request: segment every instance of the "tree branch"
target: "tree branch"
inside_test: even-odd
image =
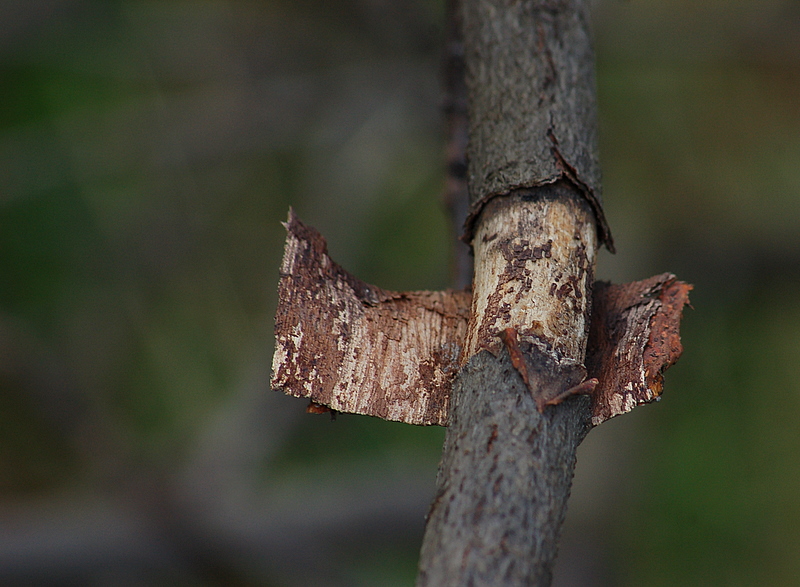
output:
[[[328,257],[323,238],[290,214],[286,251],[282,265],[272,386],[290,393],[336,409],[421,424],[449,424],[434,503],[431,508],[421,554],[417,587],[452,585],[549,586],[579,443],[592,426],[660,396],[661,374],[681,353],[677,324],[690,287],[667,274],[624,286],[601,285],[597,296],[599,312],[592,316],[594,263],[599,242],[614,250],[599,196],[593,68],[586,4],[578,0],[465,0],[462,12],[469,107],[468,185],[471,207],[464,237],[474,251],[475,269],[471,292],[391,292],[367,284],[348,274]]]
[[[475,261],[471,318],[463,357],[472,357],[454,383],[450,423],[438,480],[438,494],[431,509],[421,555],[417,587],[452,585],[549,586],[573,473],[577,446],[591,426],[590,399],[573,397],[540,413],[545,397],[564,393],[583,380],[597,237],[614,248],[600,203],[592,52],[587,29],[587,7],[581,2],[464,0],[463,18],[470,126],[468,182],[472,206],[467,235],[473,246]],[[500,332],[508,332],[526,345],[521,357],[509,357],[512,347],[501,349]]]

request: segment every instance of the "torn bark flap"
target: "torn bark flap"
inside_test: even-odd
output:
[[[451,381],[459,367],[458,359],[466,332],[471,297],[466,292],[392,292],[365,283],[346,272],[328,257],[324,238],[314,229],[303,225],[291,210],[286,227],[288,232],[279,285],[279,305],[276,315],[276,347],[273,362],[272,387],[298,397],[305,397],[338,411],[368,415],[415,424],[446,425]]]
[[[666,273],[646,280],[619,285],[599,282],[595,284],[594,307],[588,344],[586,364],[589,374],[600,381],[593,394],[593,424],[597,425],[610,418],[629,411],[639,405],[655,401],[663,390],[663,372],[678,360],[682,352],[679,329],[683,307],[689,303],[688,295],[693,286],[677,280],[674,275]]]
[[[414,424],[447,425],[452,381],[461,367],[458,358],[465,340],[471,304],[470,293],[461,291],[427,292],[391,292],[368,284],[352,276],[328,257],[324,238],[317,231],[302,224],[290,210],[285,253],[281,269],[275,330],[276,340],[271,387],[337,411],[369,415]],[[672,274],[665,274],[620,286],[599,282],[594,285],[593,309],[586,361],[587,376],[599,380],[593,392],[592,424],[596,424],[658,398],[663,388],[663,372],[677,360],[682,350],[679,333],[681,314],[692,286],[679,281]]]

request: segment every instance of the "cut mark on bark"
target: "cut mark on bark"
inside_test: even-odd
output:
[[[565,391],[546,402],[547,406],[557,405],[569,397],[577,395],[591,395],[598,384],[598,380],[596,378],[592,378],[586,380],[579,384]],[[544,410],[540,410],[541,413]]]
[[[562,172],[563,176],[575,185],[587,200],[591,206],[596,218],[599,240],[603,242],[611,253],[616,252],[610,228],[604,214],[602,204],[592,188],[580,178],[576,168],[568,162],[559,149],[559,143],[552,127],[547,130],[547,136],[553,144],[551,151],[555,160],[557,168]]]
[[[346,272],[328,256],[325,240],[316,230],[301,223],[290,210],[286,247],[281,272],[275,330],[276,346],[273,361],[272,388],[312,400],[308,410],[316,413],[326,410],[363,414],[414,424],[447,425],[452,382],[461,365],[458,357],[465,342],[471,304],[471,293],[460,291],[428,292],[393,292],[369,285]],[[663,371],[676,362],[682,351],[679,333],[680,318],[692,286],[677,280],[674,275],[666,274],[623,285],[594,284],[593,307],[585,369],[575,361],[564,361],[545,341],[521,339],[514,327],[498,332],[528,390],[543,370],[559,371],[560,383],[551,382],[531,391],[540,411],[578,393],[592,396],[592,421],[594,425],[658,398],[663,390]],[[534,326],[528,335],[539,336]]]
[[[518,185],[508,192],[502,192],[490,193],[474,203],[471,207],[464,223],[464,230],[460,239],[464,242],[471,245],[474,237],[478,219],[488,203],[498,197],[513,195],[515,192],[525,193],[533,189],[555,184],[560,181],[567,181],[576,187],[590,205],[595,216],[599,239],[612,254],[616,252],[610,228],[604,214],[602,205],[593,190],[577,176],[577,172],[563,157],[556,147],[554,147],[554,160],[560,173],[549,177],[545,180],[529,185]]]

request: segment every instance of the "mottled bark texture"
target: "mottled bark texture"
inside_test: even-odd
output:
[[[521,586],[550,584],[558,543],[558,535],[566,513],[566,500],[573,474],[577,446],[589,429],[589,401],[587,397],[576,397],[541,414],[521,378],[512,366],[507,351],[503,350],[497,358],[485,350],[473,356],[455,382],[451,424],[448,429],[440,471],[438,491],[429,515],[417,585],[434,586]]]
[[[593,214],[585,199],[566,182],[560,181],[531,190],[516,190],[509,195],[492,199],[485,207],[476,227],[472,244],[475,255],[475,270],[469,330],[463,352],[465,360],[483,348],[498,356],[501,345],[499,333],[510,327],[515,329],[521,339],[536,339],[543,342],[560,356],[583,364],[589,324],[591,294],[597,245]]]
[[[561,394],[583,379],[576,372],[585,357],[597,238],[614,248],[601,208],[592,50],[588,30],[588,5],[578,1],[464,0],[462,9],[470,127],[467,176],[472,210],[466,231],[476,257],[471,318],[464,356],[482,356],[457,375],[445,450],[438,480],[438,495],[431,509],[422,548],[417,586],[544,586],[550,584],[579,442],[591,426],[590,399],[571,398],[540,413],[542,387]],[[550,366],[534,372],[534,380],[521,388],[522,369],[511,369],[507,353],[497,353],[500,329],[528,343],[529,362]],[[548,218],[549,203],[560,212]]]
[[[595,284],[594,306],[586,360],[586,366],[590,376],[597,378],[599,382],[592,395],[592,424],[597,425],[610,418],[628,412],[637,406],[659,400],[663,387],[663,373],[678,360],[683,350],[680,339],[679,328],[683,307],[689,304],[689,296],[692,286],[676,279],[674,275],[667,273],[641,281],[617,285],[601,282]]]
[[[328,256],[325,240],[316,230],[302,224],[290,210],[287,224],[287,237],[279,287],[279,305],[276,314],[276,347],[273,359],[272,387],[342,412],[365,414],[416,424],[446,424],[451,382],[456,371],[466,331],[470,296],[465,292],[393,292],[365,283],[345,271]]]
[[[315,402],[310,411],[332,410],[369,415],[413,424],[445,425],[449,422],[453,380],[461,367],[473,296],[466,291],[422,292],[393,292],[365,283],[344,270],[328,256],[325,240],[319,232],[303,224],[290,210],[285,253],[281,268],[275,331],[276,347],[273,359],[272,388]],[[664,372],[681,354],[679,325],[691,286],[676,280],[675,275],[665,274],[641,281],[619,285],[595,282],[586,363],[588,377],[600,380],[592,394],[592,425],[596,424],[660,397]],[[508,345],[501,340],[508,324],[516,324],[515,335],[523,355],[534,344],[547,346],[542,325],[532,320],[528,334],[518,323],[505,319],[506,307],[495,304],[500,319],[492,327],[498,337],[488,337],[486,346],[499,355]],[[511,261],[517,265],[552,255],[552,247],[520,246]],[[573,287],[568,280],[550,292],[564,300]]]

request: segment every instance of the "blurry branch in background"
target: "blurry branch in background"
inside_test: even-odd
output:
[[[0,584],[155,584],[174,578],[178,584],[352,585],[347,564],[330,563],[343,535],[353,543],[417,541],[433,481],[406,462],[387,474],[356,467],[328,474],[326,487],[272,471],[270,465],[298,424],[302,408],[276,394],[266,394],[268,374],[252,349],[265,352],[275,278],[271,234],[281,229],[272,211],[306,186],[293,183],[300,167],[324,168],[342,143],[356,151],[371,132],[385,160],[415,132],[428,136],[423,105],[432,104],[429,63],[406,48],[381,59],[359,60],[372,47],[347,44],[363,18],[344,23],[345,49],[320,68],[319,54],[329,58],[330,37],[313,35],[316,47],[307,53],[309,39],[294,33],[307,24],[328,32],[328,22],[254,4],[210,3],[10,2],[0,8],[9,32],[0,41],[4,92],[20,98],[23,107],[5,103],[0,151],[3,161],[2,219],[4,223],[3,262],[20,273],[4,274],[3,302],[13,307],[0,315],[0,381],[4,412],[2,457],[4,492],[0,506]],[[383,177],[369,176],[357,197],[374,199]],[[423,30],[410,12],[402,23]],[[356,17],[374,7],[354,6]],[[21,412],[28,419],[5,426]],[[375,24],[390,22],[377,10]],[[37,452],[52,452],[39,465]],[[246,377],[255,362],[261,371]]]
[[[450,214],[455,244],[453,255],[454,275],[453,286],[457,289],[466,289],[472,285],[473,259],[469,244],[460,240],[469,212],[469,195],[467,181],[467,167],[466,152],[469,135],[467,92],[465,76],[464,51],[459,0],[446,0],[445,45],[443,65],[444,94],[444,110],[446,121],[446,167],[445,202]]]
[[[412,584],[427,498],[395,515],[380,505],[396,497],[384,476],[410,494],[431,492],[444,430],[388,424],[364,417],[298,418],[305,400],[259,404],[253,381],[264,380],[286,210],[290,206],[325,233],[337,260],[368,281],[400,289],[446,287],[446,220],[436,197],[443,183],[437,75],[444,2],[363,0],[291,2],[0,1],[0,264],[0,517],[0,584],[13,586],[9,573],[73,584],[291,584],[291,564],[313,584]],[[600,257],[600,276],[622,282],[669,270],[698,284],[697,312],[684,334],[689,354],[670,376],[667,403],[604,427],[583,442],[556,574],[590,573],[569,585],[701,584],[712,576],[731,583],[790,585],[800,576],[797,450],[800,246],[800,110],[800,4],[793,0],[694,3],[689,19],[680,0],[644,2],[591,2],[598,63],[605,193],[621,255]],[[360,520],[327,532],[308,521],[313,561],[291,552],[280,561],[247,541],[260,515],[280,517],[281,503],[291,515],[333,519],[339,506]],[[213,545],[198,559],[203,540],[227,513],[241,522],[242,557]],[[252,429],[245,408],[259,414],[282,450],[242,454],[250,443],[231,436]],[[389,522],[358,515],[361,506]],[[226,504],[197,495],[204,487]]]
[[[151,465],[134,464],[115,449],[117,463],[110,472],[107,463],[97,469],[115,477],[102,496],[65,495],[44,505],[38,501],[18,504],[13,511],[6,510],[0,536],[0,580],[4,585],[63,582],[87,583],[94,577],[170,577],[179,582],[205,582],[211,579],[219,584],[248,584],[247,576],[280,578],[282,586],[314,585],[344,587],[349,584],[332,561],[331,545],[343,539],[366,545],[418,533],[419,517],[430,497],[430,483],[418,483],[419,475],[410,469],[391,476],[354,475],[348,470],[339,477],[328,475],[324,485],[312,486],[291,482],[270,484],[266,489],[258,480],[258,471],[267,466],[303,413],[277,394],[265,394],[266,373],[261,373],[238,392],[226,408],[215,417],[187,462],[177,470],[165,471]],[[98,436],[92,444],[99,445],[108,440]]]

